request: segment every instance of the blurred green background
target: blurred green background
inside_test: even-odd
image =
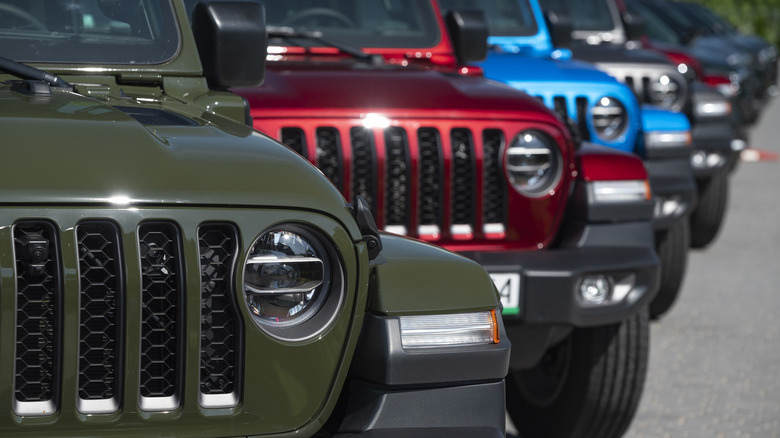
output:
[[[744,32],[749,33],[755,33],[761,35],[776,46],[780,48],[780,0],[689,0],[708,6],[714,11],[726,18]]]

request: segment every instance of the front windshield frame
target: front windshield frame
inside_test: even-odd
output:
[[[182,48],[182,38],[178,18],[171,0],[152,0],[140,2],[132,9],[122,6],[129,4],[108,0],[28,0],[22,7],[12,6],[23,11],[15,15],[11,13],[5,15],[5,22],[0,22],[0,55],[18,62],[42,64],[155,66],[168,63],[178,55]]]
[[[545,11],[566,11],[569,15],[574,32],[614,32],[618,27],[613,9],[607,1],[603,0],[540,0],[540,4]],[[597,15],[586,14],[585,11],[595,11]]]
[[[677,45],[683,45],[676,30],[667,24],[655,11],[635,1],[628,1],[625,3],[629,12],[635,13],[644,18],[645,22],[645,31],[647,35],[651,40]]]
[[[268,27],[287,27],[299,32],[320,32],[323,39],[355,47],[384,49],[434,48],[442,42],[438,17],[430,2],[411,0],[335,0],[328,3],[330,7],[302,8],[297,5],[313,3],[313,0],[263,0]],[[334,16],[345,15],[355,27],[317,24],[317,20],[309,16],[309,25],[305,25],[307,13],[321,11],[325,16],[327,10],[334,10],[333,24],[343,20]],[[302,40],[291,41],[279,38],[270,38],[269,46],[295,47],[301,44]],[[372,6],[381,8],[374,11],[381,13],[369,14],[364,11]],[[305,46],[319,46],[324,44],[313,41],[305,41]],[[351,11],[350,15],[340,11]],[[370,19],[378,20],[371,24]],[[297,20],[295,16],[304,16]],[[392,8],[399,9],[392,12]]]
[[[528,37],[536,35],[539,31],[539,27],[536,16],[529,0],[438,0],[444,16],[450,10],[483,10],[488,26],[490,37]]]

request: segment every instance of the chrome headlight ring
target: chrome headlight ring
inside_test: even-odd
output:
[[[266,230],[257,237],[250,248],[243,269],[243,288],[245,301],[254,322],[258,327],[275,338],[293,341],[308,339],[320,333],[330,325],[338,312],[345,293],[343,268],[334,246],[323,234],[308,227],[296,224],[281,224]]]
[[[596,101],[591,111],[591,122],[597,136],[602,140],[610,142],[619,139],[626,131],[629,125],[628,114],[625,106],[616,98],[606,96]]]
[[[648,94],[652,103],[663,108],[679,111],[681,106],[684,95],[684,85],[680,83],[678,78],[663,73],[662,75],[651,81],[648,86]]]
[[[503,155],[504,159],[503,163],[506,176],[509,182],[514,189],[523,195],[534,198],[541,197],[549,194],[552,189],[558,185],[562,175],[562,159],[560,151],[555,141],[545,134],[535,130],[527,130],[517,135],[506,149]]]

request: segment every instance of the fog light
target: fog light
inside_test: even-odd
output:
[[[694,168],[701,169],[708,169],[717,168],[724,164],[725,160],[725,157],[719,153],[715,152],[711,153],[708,153],[704,151],[695,151],[691,157],[691,163]]]
[[[498,327],[495,310],[485,312],[452,314],[400,316],[401,339],[403,348],[418,348],[474,345],[481,344],[491,344],[499,342]]]
[[[747,148],[747,143],[744,139],[736,138],[731,141],[730,145],[732,150],[738,152],[743,150]]]
[[[580,296],[584,303],[596,305],[604,303],[610,295],[611,287],[609,280],[604,275],[596,275],[592,276],[588,276],[583,278],[580,284]]]
[[[661,197],[657,197],[654,212],[654,217],[668,217],[674,215],[681,208],[682,204],[681,198],[678,196],[672,196],[667,198]]]

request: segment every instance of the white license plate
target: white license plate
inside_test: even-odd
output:
[[[518,315],[520,312],[520,294],[521,278],[519,274],[515,273],[489,273],[500,294],[504,315]]]

